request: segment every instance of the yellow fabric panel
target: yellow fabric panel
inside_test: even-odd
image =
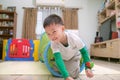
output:
[[[40,40],[33,40],[34,46],[34,52],[33,53],[34,61],[39,61],[39,50]]]
[[[4,60],[6,56],[7,52],[6,54],[7,42],[9,41],[5,39],[4,41],[3,39],[3,47],[2,56],[2,60]]]

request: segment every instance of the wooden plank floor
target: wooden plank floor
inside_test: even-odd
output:
[[[29,62],[23,61],[25,62],[11,61],[1,61],[0,64],[0,80],[63,80],[65,79],[53,77],[46,68],[45,65],[39,62]],[[80,75],[80,79],[78,80],[120,80],[120,64],[111,62],[104,61],[98,60],[93,60],[94,64],[95,62],[95,67],[93,69],[93,73],[95,74],[93,78],[87,78],[84,72],[84,70]]]

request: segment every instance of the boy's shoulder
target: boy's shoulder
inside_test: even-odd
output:
[[[71,42],[77,43],[82,42],[84,45],[84,41],[80,38],[80,36],[72,32],[67,32],[67,34],[69,41],[73,41]]]
[[[65,32],[69,38],[70,38],[77,39],[75,38],[80,39],[80,37],[76,34],[73,32],[67,31]]]

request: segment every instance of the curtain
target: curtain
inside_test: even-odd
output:
[[[35,8],[24,8],[24,16],[23,21],[22,34],[22,38],[31,39],[36,39],[35,30],[37,18],[37,9]]]
[[[76,8],[65,8],[63,11],[63,18],[66,30],[67,29],[78,29],[78,9]]]
[[[44,19],[51,14],[56,14],[62,17],[65,25],[66,29],[72,29],[70,30],[74,29],[78,29],[78,9],[74,8],[65,8],[58,6],[41,6],[36,9],[37,8],[24,8],[24,16],[22,32],[22,38],[31,39],[40,39],[41,34],[44,32],[43,23]]]
[[[43,25],[44,19],[48,16],[52,14],[56,14],[62,17],[62,7],[56,6],[40,6],[39,8],[38,6],[37,19],[37,23],[35,32],[37,36],[36,35],[37,39],[39,39],[41,35],[44,31]]]

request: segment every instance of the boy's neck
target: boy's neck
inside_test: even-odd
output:
[[[63,34],[63,37],[61,41],[61,45],[62,43],[66,48],[68,45],[67,35],[64,33]]]

